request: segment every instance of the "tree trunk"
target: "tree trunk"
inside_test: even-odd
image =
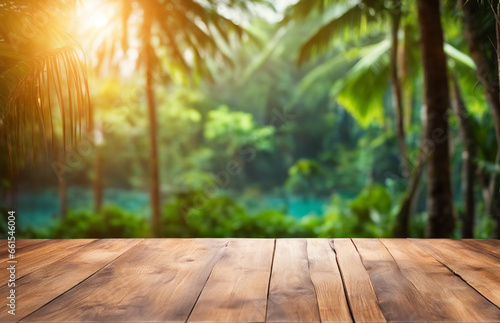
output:
[[[490,192],[492,197],[490,207],[491,213],[496,220],[496,238],[500,238],[500,191],[498,187],[498,175],[492,173],[492,182],[490,186]],[[500,21],[499,23],[500,15],[500,3],[498,3],[496,8],[495,19],[497,47],[497,63],[499,79],[500,81]],[[500,108],[494,116],[497,138],[497,154],[495,162],[498,168],[500,165]],[[500,103],[500,95],[498,98]]]
[[[419,155],[417,162],[409,181],[408,186],[402,201],[401,206],[396,218],[396,225],[394,233],[395,237],[402,238],[409,237],[409,223],[410,217],[414,209],[414,204],[421,179],[422,172],[424,164],[423,157]],[[419,153],[422,154],[422,151]]]
[[[459,128],[459,135],[463,145],[464,149],[462,153],[462,185],[463,205],[462,238],[474,238],[475,203],[474,186],[474,179],[476,171],[475,159],[476,151],[472,128],[468,118],[468,115],[457,78],[453,75],[453,107],[457,116]]]
[[[94,191],[94,209],[96,213],[100,212],[102,205],[103,195],[103,191],[102,176],[103,170],[102,149],[100,144],[96,142],[95,147],[95,168]]]
[[[102,205],[103,188],[102,181],[102,147],[101,149],[102,142],[102,138],[103,134],[100,120],[96,121],[95,112],[92,106],[89,110],[89,122],[87,132],[92,137],[92,144],[93,144],[95,153],[94,158],[94,170],[95,174],[93,186],[94,204],[94,209],[95,213],[99,213],[101,209]]]
[[[443,35],[440,17],[440,2],[435,0],[418,0],[418,19],[421,35],[421,49],[423,62],[424,80],[424,96],[426,121],[424,145],[428,145],[427,194],[428,221],[426,231],[426,235],[431,238],[446,237],[450,236],[454,228],[454,221],[450,177],[450,162],[448,140],[448,129],[447,112],[450,105],[446,62],[446,58],[443,47]]]
[[[498,64],[493,60],[488,58],[487,51],[492,47],[491,43],[492,39],[490,39],[488,34],[484,35],[480,34],[478,22],[483,14],[479,11],[480,5],[477,1],[462,0],[462,7],[464,14],[464,33],[465,39],[469,48],[469,53],[476,66],[476,74],[478,79],[484,88],[486,99],[489,105],[493,117],[497,142],[500,142],[500,95],[498,81]],[[497,32],[497,44],[498,42],[498,29]]]
[[[153,74],[153,49],[149,43],[150,39],[151,26],[150,24],[145,27],[145,33],[144,37],[146,49],[146,90],[147,104],[149,123],[150,151],[150,174],[151,178],[150,189],[150,197],[152,216],[152,229],[154,237],[159,237],[160,233],[160,196],[159,173],[158,149],[156,105],[154,93]]]
[[[390,73],[395,120],[395,124],[399,153],[400,151],[401,168],[403,172],[410,171],[406,161],[408,159],[406,143],[405,126],[402,87],[401,80],[399,76],[399,63],[400,61],[398,57],[399,47],[398,33],[399,33],[401,18],[401,1],[394,1],[392,17],[391,36],[391,69]],[[419,160],[409,180],[407,190],[403,198],[396,220],[396,225],[394,233],[396,237],[407,237],[409,234],[408,230],[409,220],[411,215],[414,196],[420,182],[421,174],[422,164]]]
[[[67,191],[65,179],[61,177],[59,181],[59,193],[60,207],[59,209],[61,218],[65,218],[67,214],[67,195],[66,191]]]
[[[493,31],[485,34],[484,27],[479,24],[483,15],[486,14],[483,10],[490,11],[488,4],[481,4],[477,1],[459,0],[464,13],[464,35],[469,48],[469,53],[477,68],[476,74],[485,91],[485,96],[489,106],[493,119],[495,130],[495,135],[497,142],[497,155],[495,163],[500,166],[500,94],[498,81],[500,72],[498,62],[500,58],[498,55],[500,40],[500,35],[498,20],[498,7],[496,14],[497,21],[495,30],[497,45],[497,60],[488,57],[487,52],[493,48],[491,44]],[[498,176],[491,175],[487,185],[489,193],[483,192],[483,197],[485,197],[486,210],[492,218],[497,219],[497,234],[500,238],[500,208],[494,205],[496,200],[495,197],[498,190]],[[479,27],[483,27],[482,33]],[[494,58],[494,55],[489,56]]]
[[[58,185],[58,191],[60,204],[59,209],[60,216],[61,218],[65,218],[67,214],[67,193],[66,180],[62,174],[59,178]],[[61,164],[64,164],[64,154],[62,149],[59,149],[58,154],[58,159]]]
[[[14,175],[14,172],[11,172],[8,177],[8,181],[10,184],[9,188],[6,191],[5,199],[7,208],[10,210],[17,210],[17,196],[18,190],[16,178],[16,175]]]
[[[396,1],[395,8],[393,8],[394,12],[392,15],[391,40],[392,38],[391,51],[391,68],[390,72],[393,101],[395,117],[395,125],[398,142],[398,147],[402,158],[406,158],[406,146],[404,124],[404,118],[402,92],[401,82],[399,77],[398,64],[398,35],[401,17],[401,5],[399,1]]]

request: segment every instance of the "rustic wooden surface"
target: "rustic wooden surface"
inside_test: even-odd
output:
[[[16,259],[16,316],[9,315],[5,304],[0,314],[0,321],[69,322],[118,321],[147,322],[386,322],[390,321],[423,322],[500,322],[500,244],[497,240],[353,239],[89,239],[85,240],[17,240]],[[7,269],[0,273],[0,293],[5,301],[9,293]],[[1,240],[0,253],[6,267],[8,258],[7,241]]]

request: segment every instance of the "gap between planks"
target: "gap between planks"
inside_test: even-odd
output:
[[[475,257],[483,258],[481,264],[485,261],[492,265],[491,262],[498,263],[500,260],[487,252],[471,247],[473,249],[468,249],[469,254],[456,255],[450,259],[446,251],[450,252],[450,248],[449,243],[465,243],[461,240],[435,239],[445,247],[438,248],[434,246],[429,246],[429,239],[407,239],[417,246],[442,265],[485,299],[500,310],[500,298],[495,292],[491,290],[491,285],[496,286],[500,286],[500,280],[493,278],[487,276],[495,274],[495,270],[491,271],[486,267],[482,268],[477,266],[478,262]],[[459,250],[455,252],[463,253],[463,250]],[[457,261],[457,259],[463,259],[463,261]],[[496,275],[500,277],[497,270]]]
[[[276,249],[276,240],[278,239],[273,239],[273,248],[271,264],[271,268],[269,274],[267,290],[266,307],[265,313],[265,317],[267,317],[269,300],[269,294],[271,282],[272,273],[274,264],[274,261]]]
[[[347,305],[351,319],[352,322],[354,322],[354,318],[351,301],[350,300],[347,293],[347,289],[346,287],[345,280],[342,268],[340,266],[338,257],[334,244],[334,240],[329,240],[329,245],[335,255],[336,264],[340,274],[345,300],[346,298]]]

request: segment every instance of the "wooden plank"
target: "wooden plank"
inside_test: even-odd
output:
[[[352,322],[352,318],[350,312],[347,302],[340,273],[336,260],[336,256],[331,247],[328,240],[324,239],[307,239],[307,250],[309,265],[311,279],[315,288],[318,303],[321,322],[325,323],[332,322]]]
[[[87,244],[96,240],[94,239],[72,239],[70,240],[51,240],[37,244],[31,245],[16,251],[15,255],[17,263],[16,268],[16,278],[18,279],[45,266],[52,264],[69,255],[77,251]],[[5,285],[8,279],[9,273],[5,270],[0,272],[0,284]]]
[[[339,267],[343,280],[349,306],[353,317],[356,322],[386,322],[385,318],[380,309],[376,293],[369,276],[354,245],[350,239],[333,239],[333,245]]]
[[[268,288],[275,243],[273,239],[237,239],[230,241],[220,260],[215,266],[187,322],[265,322]]]
[[[385,246],[377,239],[352,239],[359,253],[376,291],[380,306],[386,319],[390,321],[437,321],[439,319],[428,307],[422,296],[412,283],[406,278]]]
[[[456,243],[460,241],[456,241],[445,239],[410,239],[415,243],[420,246],[452,271],[494,304],[500,307],[500,270],[500,259],[472,250],[464,250],[461,243]]]
[[[495,306],[431,256],[426,252],[409,240],[403,239],[382,239],[382,243],[386,246],[393,257],[404,276],[412,283],[422,296],[429,309],[438,317],[439,321],[468,322],[500,322],[500,309]]]
[[[98,240],[87,244],[76,252],[50,265],[43,267],[38,270],[31,273],[16,281],[16,314],[15,319],[19,320],[28,315],[67,291],[93,274],[107,264],[115,259],[127,250],[136,245],[141,240],[133,239],[107,239],[105,240]],[[0,313],[0,321],[8,321],[13,320],[12,315],[8,314],[6,310]],[[10,288],[5,285],[0,288],[0,295],[7,295]]]
[[[15,245],[16,253],[22,250],[26,250],[27,247],[34,247],[42,245],[44,243],[46,243],[51,240],[45,239],[20,239],[15,241]],[[8,251],[8,243],[7,239],[3,239],[1,240],[0,241],[0,259],[5,260],[3,259],[7,260],[7,258],[10,254]]]
[[[307,241],[304,239],[277,239],[270,286],[267,313],[267,322],[320,322],[320,317],[314,287],[312,283],[309,271],[307,252]]]
[[[491,239],[485,240],[465,239],[461,240],[461,241],[472,247],[476,248],[479,252],[486,253],[493,256],[497,258],[500,258],[500,240],[495,240]]]
[[[26,318],[27,321],[75,322],[88,321],[132,321],[139,322],[150,321],[185,322],[210,274],[211,270],[221,255],[228,240],[214,239],[147,239],[82,283],[43,307]]]
[[[16,249],[21,249],[29,246],[36,245],[40,245],[40,244],[51,240],[47,239],[18,239],[16,240],[15,241],[16,245]],[[3,239],[0,242],[1,253],[6,252],[8,241],[7,239]]]

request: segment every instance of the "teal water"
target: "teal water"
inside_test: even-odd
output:
[[[28,227],[36,228],[50,226],[59,215],[59,198],[57,190],[48,190],[33,192],[24,192],[19,194],[17,204],[18,225],[24,229]],[[147,193],[140,191],[135,191],[115,189],[105,189],[104,194],[103,205],[115,205],[126,210],[133,212],[139,216],[146,216],[149,212],[149,197]],[[93,193],[91,190],[78,188],[69,188],[67,192],[68,206],[68,210],[93,210]]]
[[[318,215],[324,214],[325,208],[329,202],[329,199],[311,198],[307,198],[299,196],[293,196],[287,197],[266,195],[259,198],[247,200],[243,203],[250,212],[254,213],[268,209],[272,209],[281,210],[296,218],[300,218],[304,216],[313,214]]]
[[[29,227],[36,228],[50,226],[59,215],[59,199],[57,190],[45,190],[36,192],[23,192],[18,195],[18,206],[17,211],[19,228],[25,229]],[[257,198],[247,199],[238,202],[242,204],[252,213],[254,213],[268,209],[272,209],[281,210],[297,218],[310,214],[323,215],[326,205],[330,202],[326,199],[308,198],[297,196],[288,197],[267,195],[263,195]],[[138,215],[145,217],[149,215],[149,196],[147,192],[115,189],[106,189],[104,193],[104,205],[114,205]],[[93,206],[93,198],[92,191],[88,189],[74,188],[69,188],[67,193],[69,210],[92,210]]]

